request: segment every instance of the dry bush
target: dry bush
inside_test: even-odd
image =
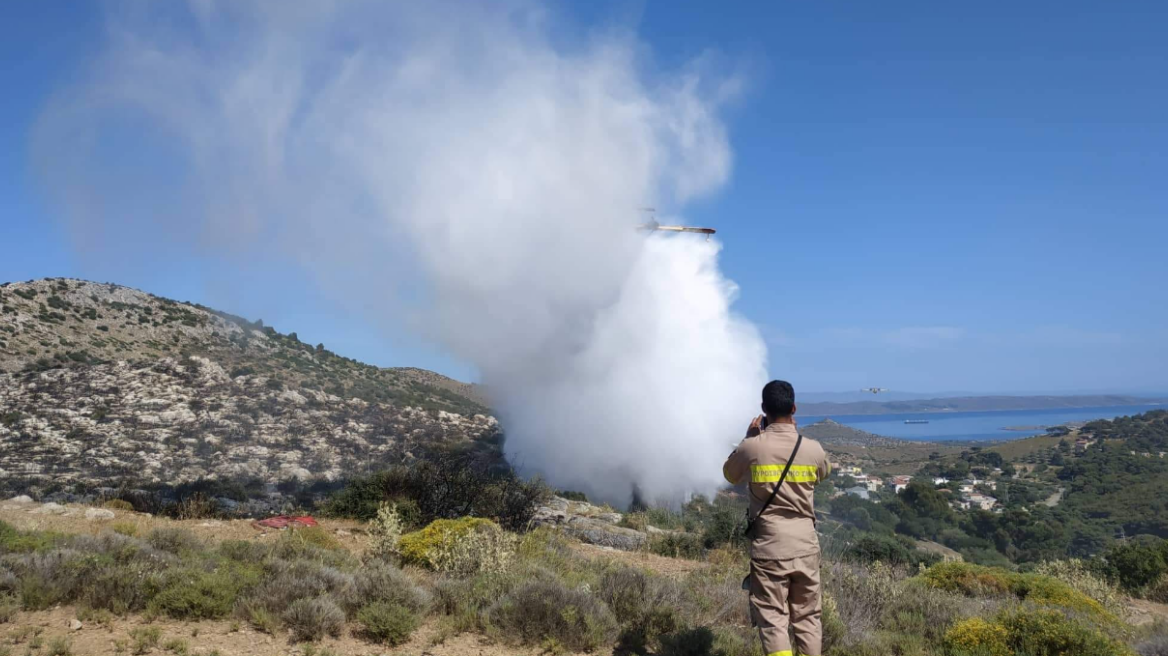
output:
[[[311,599],[300,599],[292,603],[281,616],[296,641],[315,641],[325,636],[339,636],[345,622],[345,613],[330,597],[324,596]]]
[[[145,609],[154,593],[162,587],[164,578],[163,572],[165,565],[153,568],[140,562],[129,563],[112,563],[92,568],[90,575],[85,578],[77,595],[78,601],[92,608],[104,610],[119,614]]]
[[[145,627],[137,627],[130,630],[129,635],[133,642],[133,654],[146,654],[159,644],[161,637],[161,629],[156,626],[149,626]]]
[[[994,615],[1003,605],[998,599],[970,599],[927,587],[912,579],[902,583],[903,592],[886,606],[880,620],[881,629],[903,635],[920,636],[935,644],[940,642],[948,628],[958,621],[969,617]]]
[[[216,518],[222,515],[218,502],[199,491],[178,500],[164,509],[162,514],[179,520],[206,519]]]
[[[370,537],[369,552],[376,556],[384,558],[393,558],[399,555],[399,543],[403,533],[403,523],[396,504],[390,504],[382,502],[379,507],[376,516],[369,522],[368,533]]]
[[[439,544],[432,552],[431,557],[436,571],[452,574],[456,576],[469,576],[481,573],[492,575],[500,575],[506,572],[513,561],[518,544],[517,538],[494,525],[490,524],[481,526],[460,537]]]
[[[561,584],[553,582],[532,582],[519,587],[499,600],[485,612],[489,632],[505,640],[529,645],[554,644],[571,651],[591,651],[612,643],[617,633],[617,623],[608,607],[591,595],[583,591],[570,589]]]
[[[1143,596],[1152,601],[1159,603],[1168,603],[1168,575],[1164,575],[1154,583],[1143,590]]]
[[[267,564],[262,582],[242,598],[238,612],[254,614],[254,609],[263,609],[271,613],[281,613],[297,601],[328,595],[332,598],[348,605],[356,605],[355,599],[356,587],[354,575],[317,562],[305,560],[290,561],[274,560]]]
[[[416,584],[407,574],[387,563],[374,561],[361,568],[354,574],[354,592],[346,598],[351,599],[352,609],[374,603],[388,603],[404,607],[415,613],[424,613],[431,605],[431,595],[426,589]]]
[[[79,552],[69,549],[55,549],[48,552],[5,556],[4,565],[17,577],[16,592],[25,610],[42,610],[59,603],[66,603],[75,597],[82,579],[75,564],[84,556]]]
[[[188,552],[197,552],[206,549],[206,543],[196,535],[185,529],[164,527],[152,530],[146,537],[146,542],[157,549],[178,555]]]
[[[641,570],[626,567],[606,572],[601,578],[596,589],[597,596],[607,604],[621,624],[621,633],[618,646],[620,651],[628,653],[644,653],[651,648],[657,650],[665,648],[660,637],[676,632],[683,624],[677,609],[680,597],[678,587],[673,581],[655,576]]]
[[[0,623],[5,623],[10,621],[20,609],[20,601],[16,596],[10,593],[0,593]]]
[[[281,541],[290,541],[299,545],[308,546],[331,551],[344,551],[345,548],[335,536],[322,526],[306,526],[308,527],[287,528],[281,536]]]
[[[679,587],[681,612],[691,625],[702,626],[735,625],[741,626],[750,624],[749,610],[746,592],[741,589],[742,580],[747,572],[740,570],[710,568],[693,572],[686,577]]]
[[[1123,601],[1123,597],[1118,588],[1091,570],[1086,562],[1079,559],[1068,559],[1044,562],[1035,569],[1036,574],[1052,577],[1067,584],[1073,589],[1086,595],[1102,604],[1105,609],[1118,617],[1122,617],[1126,612],[1126,607]],[[1156,601],[1168,601],[1168,584],[1164,588],[1167,598]]]
[[[877,629],[888,608],[900,598],[902,589],[898,582],[900,573],[878,563],[871,566],[837,563],[824,563],[822,570],[824,589],[833,601],[831,612],[839,621],[844,630],[842,635],[832,637],[841,644],[855,644],[868,640]]]
[[[217,551],[224,557],[237,562],[255,564],[262,563],[273,551],[272,547],[259,542],[244,540],[225,540],[218,544]]]
[[[1161,624],[1154,628],[1152,633],[1141,640],[1135,645],[1135,651],[1141,656],[1168,656],[1168,626]]]

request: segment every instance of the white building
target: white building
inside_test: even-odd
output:
[[[894,476],[889,479],[888,484],[893,490],[894,492],[898,494],[902,492],[912,480],[912,476],[904,475]]]
[[[996,499],[992,497],[977,493],[973,493],[966,496],[964,499],[968,504],[969,507],[984,510],[992,510],[997,503]]]
[[[846,494],[851,496],[855,496],[865,500],[870,500],[869,492],[867,488],[862,486],[856,486],[846,490]]]

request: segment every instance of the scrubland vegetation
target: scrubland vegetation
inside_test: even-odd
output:
[[[205,541],[182,529],[157,529],[139,536],[110,530],[95,536],[20,531],[0,522],[0,621],[18,620],[20,612],[67,604],[86,617],[129,614],[186,621],[228,619],[293,642],[310,643],[332,636],[350,635],[379,650],[402,645],[428,624],[437,643],[469,631],[505,646],[524,646],[552,653],[582,652],[631,654],[748,656],[760,654],[740,582],[749,567],[745,547],[733,529],[739,509],[730,499],[696,499],[679,512],[646,507],[623,518],[626,525],[654,525],[667,531],[645,549],[702,560],[703,566],[678,576],[581,551],[555,528],[501,527],[531,513],[546,492],[535,482],[490,479],[505,490],[447,486],[439,504],[410,486],[436,474],[394,471],[365,480],[335,496],[333,509],[356,509],[369,517],[367,548],[359,552],[345,550],[329,530],[318,527],[289,530],[269,544],[247,540]],[[907,544],[874,542],[862,548],[825,539],[825,653],[837,656],[899,655],[952,656],[1158,655],[1168,653],[1168,629],[1158,625],[1130,627],[1121,586],[1147,591],[1163,589],[1164,553],[1140,542],[1095,561],[1051,561],[1026,572],[963,563],[905,559]],[[142,654],[161,649],[160,637],[146,628],[130,637]],[[472,500],[495,500],[468,507],[479,516],[446,517]],[[502,503],[507,491],[525,490],[521,500]]]

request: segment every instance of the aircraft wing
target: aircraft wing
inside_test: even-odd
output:
[[[663,231],[685,232],[710,235],[716,233],[716,229],[709,228],[685,226],[659,225],[652,229]]]

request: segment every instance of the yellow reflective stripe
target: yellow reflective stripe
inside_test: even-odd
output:
[[[766,655],[768,656],[793,656],[793,650],[781,650],[783,651],[771,652]]]
[[[777,482],[780,478],[785,465],[751,465],[751,482],[758,483]],[[784,482],[801,483],[814,483],[818,481],[818,468],[814,465],[792,465]]]

